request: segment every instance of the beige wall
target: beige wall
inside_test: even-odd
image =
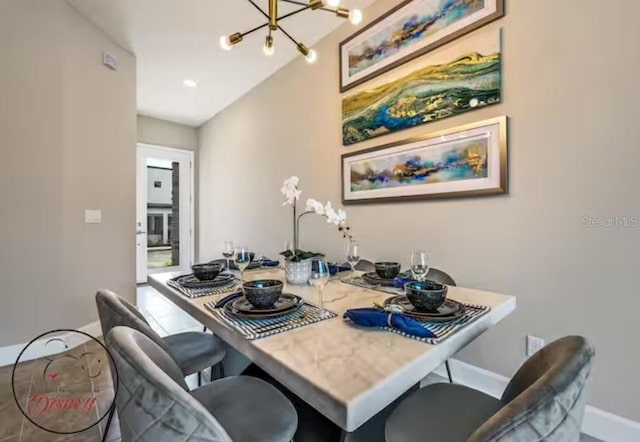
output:
[[[93,295],[99,287],[111,288],[133,300],[135,292],[135,147],[136,140],[135,58],[114,44],[61,0],[1,0],[0,5],[0,51],[2,62],[0,73],[0,144],[3,165],[0,177],[0,298],[0,346],[26,342],[38,333],[55,328],[78,328],[98,319]],[[102,53],[107,49],[120,60],[119,72],[102,67]],[[102,210],[103,224],[84,224],[85,208]]]
[[[637,180],[640,155],[637,139],[637,107],[640,100],[639,2],[624,0],[606,2],[599,0],[508,0],[506,18],[489,27],[504,27],[504,103],[346,148],[341,145],[337,44],[353,31],[346,25],[317,45],[320,59],[313,67],[297,59],[203,126],[200,133],[201,259],[218,257],[223,239],[242,241],[260,252],[272,253],[280,249],[290,230],[289,212],[282,207],[279,191],[282,180],[292,174],[300,175],[304,197],[340,200],[340,157],[342,153],[504,114],[510,116],[510,191],[508,196],[348,207],[351,226],[368,258],[408,261],[409,252],[419,246],[429,249],[433,265],[446,270],[462,285],[517,295],[518,311],[457,356],[473,364],[509,376],[523,362],[527,332],[550,340],[566,334],[584,334],[592,339],[598,353],[592,384],[592,405],[640,421],[640,387],[635,378],[640,359],[638,348],[640,298],[636,276],[640,258],[640,228],[586,228],[581,225],[582,216],[640,216]],[[303,247],[325,251],[329,258],[344,259],[345,243],[320,219],[303,222]],[[374,18],[397,2],[380,0],[365,15]],[[295,50],[282,41],[279,50]]]
[[[198,133],[197,128],[147,116],[139,115],[137,117],[137,142],[161,146],[186,149],[194,151],[198,148]]]

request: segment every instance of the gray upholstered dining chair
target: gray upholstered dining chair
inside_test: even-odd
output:
[[[217,366],[220,377],[224,377],[224,370],[222,366],[222,362],[226,355],[226,345],[218,338],[210,334],[201,332],[184,332],[161,338],[150,326],[145,318],[135,307],[112,291],[106,290],[99,290],[96,295],[96,302],[103,335],[105,338],[111,329],[117,326],[126,326],[134,329],[146,335],[172,357],[181,369],[184,377],[196,373],[198,374],[198,385],[202,384],[201,372],[207,368],[211,367],[211,380],[215,379],[213,367]]]
[[[151,339],[134,329],[118,326],[111,330],[106,338],[106,345],[117,367],[118,390],[116,402],[123,442],[150,441],[158,442],[203,441],[235,442],[264,441],[275,442],[292,440],[297,428],[298,417],[295,408],[283,394],[267,382],[248,376],[236,376],[220,379],[189,392],[181,369],[167,353]]]
[[[427,386],[413,393],[398,405],[387,421],[385,430],[386,442],[436,441],[441,442],[527,442],[531,441],[562,442],[578,441],[586,403],[586,387],[595,353],[588,341],[581,336],[567,336],[546,346],[527,360],[510,381],[500,400],[465,386],[440,383]]]

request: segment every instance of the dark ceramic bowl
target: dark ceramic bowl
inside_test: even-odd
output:
[[[243,285],[244,293],[245,298],[256,308],[267,308],[273,305],[280,297],[284,286],[283,282],[279,280],[264,279],[245,282]]]
[[[388,279],[392,279],[396,277],[400,271],[401,267],[400,263],[394,262],[377,262],[374,264],[376,273],[382,278]]]
[[[195,276],[198,280],[205,281],[214,280],[222,270],[223,265],[218,263],[206,263],[204,264],[196,264],[192,266],[192,270]]]
[[[409,282],[404,285],[405,293],[409,301],[417,310],[428,311],[435,311],[442,305],[446,298],[448,287],[445,285],[439,284],[428,280],[419,282],[415,281]]]

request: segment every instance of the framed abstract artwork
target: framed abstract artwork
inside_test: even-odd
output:
[[[342,136],[344,145],[349,145],[400,130],[424,124],[497,103],[501,102],[501,29],[475,34],[472,38],[461,39],[452,44],[393,71],[342,98]]]
[[[342,155],[342,203],[349,204],[487,195],[507,193],[507,116],[503,116],[455,128],[365,150]]]
[[[408,0],[401,3],[344,41],[339,44],[340,62],[340,91],[343,92],[407,62],[503,16],[504,12],[504,0]]]

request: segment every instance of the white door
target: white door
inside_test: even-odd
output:
[[[194,241],[193,236],[193,152],[184,150],[139,144],[137,150],[137,222],[136,226],[137,276],[137,283],[146,283],[148,273],[171,271],[188,272],[193,262]]]

